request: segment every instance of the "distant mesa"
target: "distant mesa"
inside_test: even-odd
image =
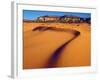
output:
[[[80,23],[85,22],[90,24],[91,22],[91,18],[83,18],[76,16],[71,15],[69,16],[70,15],[58,16],[50,16],[47,15],[38,17],[37,18],[36,20],[24,20],[24,22],[54,22],[67,23]]]

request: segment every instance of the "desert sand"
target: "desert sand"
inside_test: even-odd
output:
[[[24,33],[23,40],[23,58],[23,69],[34,69],[39,68],[60,67],[73,67],[86,66],[90,66],[91,64],[91,58],[90,60],[91,52],[91,28],[90,24],[84,23],[70,23],[72,24],[66,23],[40,23],[24,22],[23,25],[23,35]],[[75,36],[74,33],[73,33],[69,31],[63,31],[47,30],[41,31],[37,30],[33,30],[38,27],[40,26],[49,27],[59,28],[62,29],[67,29],[80,32],[80,35],[76,37]],[[68,41],[70,41],[62,50],[57,58],[55,57],[53,65],[50,62],[55,51],[61,46]],[[74,36],[75,38],[73,39]],[[74,40],[71,40],[72,39]]]

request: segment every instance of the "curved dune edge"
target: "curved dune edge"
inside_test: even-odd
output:
[[[31,31],[36,31],[37,30],[42,31],[51,30],[65,32],[69,32],[75,35],[69,40],[64,43],[58,48],[57,47],[56,51],[53,52],[53,56],[52,54],[47,64],[47,68],[54,67],[56,66],[54,66],[57,60],[58,60],[62,50],[63,50],[66,45],[67,47],[67,43],[68,45],[69,43],[80,35],[80,32],[72,29],[65,29],[61,28],[49,27],[41,26],[39,26],[35,28]]]
[[[47,33],[47,35],[49,31],[50,32],[52,33],[53,30],[55,32],[54,35],[57,31],[57,35],[58,33],[62,34],[60,32],[65,35],[66,33],[67,32],[74,35],[72,37],[71,36],[69,40],[67,40],[67,43],[64,39],[65,42],[61,43],[63,44],[59,46],[54,50],[56,51],[53,51],[51,55],[50,54],[48,59],[46,59],[46,60],[42,65],[41,61],[40,60],[41,60],[43,59],[38,57],[39,55],[36,57],[40,59],[39,61],[40,61],[40,63],[39,64],[35,63],[34,62],[37,62],[38,59],[34,58],[34,57],[33,55],[33,65],[32,62],[29,61],[31,60],[28,61],[26,60],[23,62],[27,61],[25,62],[31,62],[29,64],[24,63],[26,64],[24,64],[24,69],[40,68],[47,68],[54,67],[64,67],[68,66],[65,62],[64,65],[65,66],[61,65],[63,66],[60,65],[61,62],[59,62],[58,64],[59,59],[61,61],[60,56],[59,58],[60,55],[57,57],[57,55],[56,53],[59,53],[60,54],[60,51],[59,50],[61,50],[61,53],[63,52],[63,48],[61,49],[60,49],[62,45],[62,47],[65,46],[67,47],[67,44],[71,43],[69,42],[73,42],[73,43],[78,39],[76,39],[80,34],[81,33],[82,33],[83,38],[84,36],[84,34],[83,36],[84,32],[89,33],[87,32],[88,30],[88,29],[84,30],[85,31],[80,31],[80,27],[79,30],[76,26],[76,29],[72,28],[71,27],[67,28],[60,27],[60,28],[52,26],[51,27],[49,26],[45,27],[44,25],[42,26],[43,25],[36,27],[35,26],[32,31],[32,26],[30,29],[31,31],[30,30],[31,34],[34,30],[34,33],[38,34],[36,37],[42,33],[43,34]],[[84,64],[85,65],[90,65],[90,63],[91,62],[87,61],[88,63],[85,62],[87,60],[89,60],[89,57],[88,57],[90,53],[85,53],[88,54],[86,58],[86,60],[84,60]],[[29,51],[28,51],[24,54],[26,55],[27,53],[28,56],[27,57],[29,56],[28,53],[29,55]],[[74,64],[71,66],[76,66],[81,64]],[[79,32],[79,34],[78,36],[76,32]],[[84,38],[83,39],[83,43],[85,41]],[[35,55],[35,53],[33,50],[33,54]],[[26,66],[25,68],[25,65],[29,65],[31,66]],[[41,51],[40,56],[43,57],[41,56],[42,52]],[[86,29],[84,27],[83,25],[83,29]],[[87,45],[87,49],[90,49],[88,47]],[[46,57],[44,53],[42,54]],[[85,52],[89,52],[87,51],[89,50],[85,51]],[[56,54],[56,55],[55,54],[54,56],[54,52]],[[56,59],[55,60],[55,56],[56,56]],[[67,38],[67,37],[68,36],[64,37]],[[26,51],[28,49],[27,47]],[[78,40],[80,39],[79,37]],[[35,46],[34,44],[33,46]],[[32,50],[31,48],[30,50]],[[84,48],[83,50],[85,50]],[[26,58],[24,58],[26,59],[28,58]],[[35,59],[36,61],[34,61]],[[89,30],[90,31],[90,28]],[[35,34],[34,35],[35,37]],[[87,36],[88,38],[88,35]],[[74,40],[75,38],[75,41]],[[68,46],[69,48],[69,45]],[[69,49],[68,50],[69,52]],[[63,54],[64,56],[64,53]],[[81,56],[80,57],[81,59]]]

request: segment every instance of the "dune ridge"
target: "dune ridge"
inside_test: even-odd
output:
[[[84,23],[75,24],[75,23],[70,24],[66,23],[67,24],[63,23],[26,23],[25,21],[24,26],[24,45],[24,50],[23,55],[24,53],[23,60],[23,69],[31,69],[42,68],[65,67],[69,67],[74,66],[72,67],[79,66],[89,66],[91,65],[90,50],[90,39],[91,35],[90,33],[91,29],[90,24]]]
[[[47,68],[56,67],[54,65],[59,58],[60,55],[62,50],[63,50],[66,45],[67,47],[67,43],[68,44],[73,40],[80,35],[80,32],[75,30],[70,29],[66,29],[53,27],[47,27],[43,26],[39,26],[35,28],[31,31],[37,31],[35,30],[44,31],[49,30],[60,31],[64,32],[63,31],[65,32],[69,32],[74,34],[74,37],[73,37],[69,40],[63,44],[53,52],[53,56],[52,54],[47,64]]]

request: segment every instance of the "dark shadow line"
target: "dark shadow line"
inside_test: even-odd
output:
[[[79,36],[80,32],[77,32],[73,38],[63,44],[57,49],[56,50],[50,58],[48,63],[47,68],[49,68],[56,67],[54,65],[57,61],[61,54],[61,53],[66,46],[73,40],[77,37]]]
[[[60,31],[61,33],[61,31],[65,32],[69,32],[74,34],[74,37],[60,46],[61,47],[57,48],[53,54],[48,61],[46,65],[46,68],[50,68],[55,67],[54,65],[57,61],[59,57],[61,54],[61,53],[66,46],[72,41],[80,35],[80,32],[75,30],[70,29],[66,29],[53,27],[52,27],[39,26],[35,28],[31,31],[38,31],[36,30],[41,31],[45,31],[49,30]]]
[[[56,31],[60,31],[61,33],[61,31],[66,32],[70,32],[74,34],[76,34],[76,30],[68,29],[59,28],[55,27],[47,27],[43,26],[39,26],[31,30],[33,31],[37,31],[37,30],[42,32],[43,31],[52,30]],[[78,32],[78,31],[77,30],[77,32]]]

